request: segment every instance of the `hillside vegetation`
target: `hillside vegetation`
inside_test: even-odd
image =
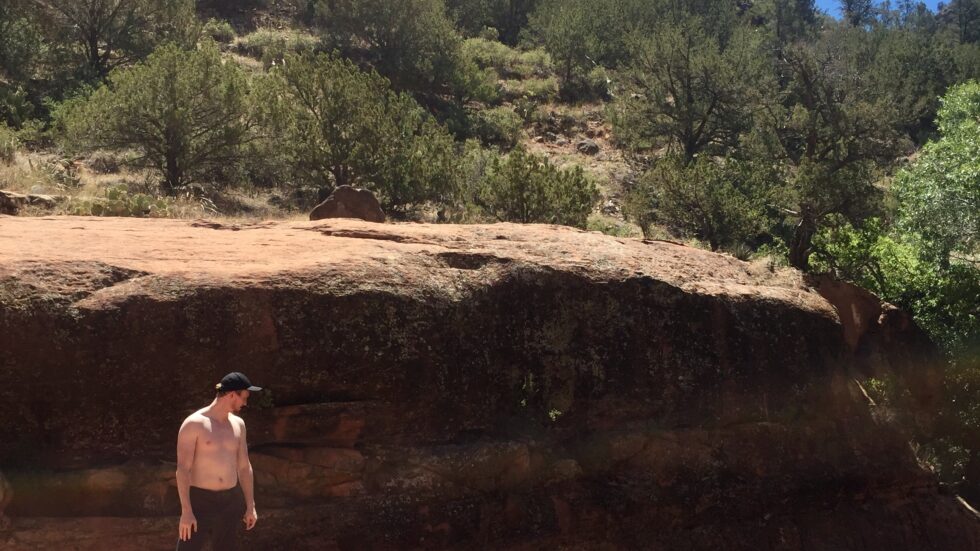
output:
[[[372,189],[394,219],[455,223],[504,221],[565,224],[626,237],[660,238],[853,280],[912,313],[951,357],[946,408],[934,433],[920,436],[922,458],[938,468],[946,481],[980,494],[980,230],[980,0],[953,0],[936,13],[913,1],[842,0],[838,14],[818,13],[812,0],[276,0],[6,0],[0,4],[0,189],[58,195],[57,213],[85,215],[299,218],[340,184]],[[880,402],[900,404],[888,381],[875,381],[870,390]],[[25,213],[53,212],[30,206]]]

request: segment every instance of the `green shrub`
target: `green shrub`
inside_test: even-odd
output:
[[[464,41],[462,46],[464,55],[478,63],[482,67],[490,67],[497,68],[504,65],[511,54],[512,50],[505,45],[497,41],[484,38],[471,38]]]
[[[749,259],[755,261],[765,262],[773,269],[779,267],[785,267],[789,266],[788,257],[789,252],[788,248],[782,240],[776,240],[769,243],[765,243],[758,247],[756,249]]]
[[[497,41],[499,40],[499,32],[495,27],[490,27],[485,26],[481,30],[478,35],[481,39]]]
[[[30,119],[34,111],[34,106],[28,97],[27,92],[24,88],[19,86],[15,87],[4,83],[2,77],[0,77],[0,123],[5,123],[16,127],[20,126]]]
[[[482,38],[473,38],[463,41],[463,55],[474,61],[482,68],[493,68],[502,78],[512,78],[527,79],[535,77],[540,78],[552,75],[553,70],[550,56],[544,51],[540,49],[521,51],[507,46],[499,42]]]
[[[63,135],[66,146],[81,152],[103,150],[137,153],[137,163],[155,169],[163,178],[168,192],[173,193],[215,168],[225,166],[240,159],[242,144],[250,140],[252,124],[248,107],[249,83],[238,63],[225,63],[213,42],[206,41],[198,51],[185,51],[172,44],[160,48],[140,64],[115,70],[110,75],[110,85],[103,85],[90,95],[69,100],[55,111],[55,124],[65,129]]]
[[[516,101],[521,98],[533,98],[540,102],[545,102],[550,101],[556,98],[559,90],[559,84],[556,77],[553,76],[544,78],[536,78],[505,80],[501,82],[501,95],[504,100]]]
[[[7,164],[13,163],[15,153],[18,147],[19,143],[16,132],[11,129],[4,123],[0,121],[0,162]]]
[[[297,183],[329,190],[335,186],[350,185],[365,187],[375,191],[384,208],[396,210],[423,203],[448,201],[455,195],[458,159],[452,136],[408,94],[393,92],[388,80],[373,72],[362,71],[350,60],[335,55],[319,54],[314,56],[291,56],[260,82],[258,102],[261,119],[279,154],[288,161]]]
[[[52,132],[58,129],[46,129],[43,121],[36,119],[32,119],[25,122],[17,132],[19,143],[29,150],[35,151],[45,148],[49,148],[54,146],[54,141],[52,138]]]
[[[357,60],[390,80],[394,89],[428,95],[451,95],[458,98],[472,98],[472,91],[466,87],[472,83],[462,50],[462,39],[447,13],[445,0],[311,0],[307,3],[313,7],[315,23],[323,31],[324,43],[330,49],[336,49],[346,57]]]
[[[174,206],[173,200],[140,193],[130,194],[126,185],[118,185],[106,189],[103,197],[74,201],[68,207],[69,214],[83,216],[151,217],[168,217]]]
[[[538,122],[542,117],[541,99],[531,96],[524,96],[514,100],[513,105],[514,110],[522,119],[526,123]]]
[[[237,37],[234,29],[228,21],[211,18],[207,22],[203,28],[204,35],[209,37],[220,44],[229,44]]]
[[[501,106],[494,108],[476,111],[473,116],[473,134],[485,144],[499,146],[509,150],[519,142],[523,120],[511,107]]]
[[[750,167],[741,165],[733,159],[718,161],[703,156],[686,166],[680,158],[666,157],[645,173],[627,195],[623,211],[645,231],[652,225],[664,225],[677,236],[697,238],[708,243],[714,252],[724,247],[730,250],[737,244],[757,235],[764,226],[764,216],[752,191]]]
[[[239,53],[268,62],[281,59],[288,53],[309,53],[315,51],[320,43],[316,36],[298,30],[261,28],[249,34],[239,37],[235,42],[235,48]]]
[[[497,220],[525,223],[546,223],[566,225],[584,228],[599,196],[595,184],[588,180],[579,166],[566,170],[557,168],[545,158],[534,155],[521,148],[517,148],[508,155],[504,161],[494,159],[483,185],[475,199],[478,205]]]
[[[225,17],[231,17],[246,10],[252,10],[269,8],[272,3],[271,0],[197,0],[197,9],[202,12],[211,13],[216,13],[220,16]],[[299,5],[301,1],[283,2],[281,3]]]

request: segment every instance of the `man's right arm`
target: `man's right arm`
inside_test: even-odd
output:
[[[181,506],[181,516],[179,526],[179,538],[185,541],[190,539],[193,533],[197,531],[197,523],[193,513],[190,498],[191,475],[196,445],[197,432],[193,421],[186,419],[178,432],[177,453],[177,464],[176,479],[179,498]]]

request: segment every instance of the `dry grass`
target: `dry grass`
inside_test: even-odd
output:
[[[264,72],[265,68],[262,61],[248,56],[233,52],[227,51],[222,54],[224,58],[233,61],[246,70],[255,73],[260,73]]]
[[[65,183],[56,176],[62,171],[54,156],[47,156],[32,154],[26,154],[20,150],[14,154],[12,163],[0,163],[0,189],[23,193],[33,193],[56,194],[65,190]]]
[[[283,209],[268,203],[271,193],[257,190],[252,192],[234,190],[213,194],[212,198],[183,195],[175,197],[161,197],[156,178],[150,171],[125,168],[106,173],[92,169],[87,159],[68,160],[49,153],[32,153],[21,150],[14,155],[13,163],[0,163],[0,189],[26,194],[43,194],[58,197],[58,203],[54,210],[33,205],[23,208],[20,214],[29,216],[88,214],[91,203],[104,200],[109,189],[122,186],[131,194],[141,194],[164,199],[167,204],[166,217],[181,219],[207,218],[230,223],[242,223],[269,220],[308,220],[308,212]]]

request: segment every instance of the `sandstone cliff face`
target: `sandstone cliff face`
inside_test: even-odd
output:
[[[0,467],[13,487],[9,529],[0,529],[0,549],[163,549],[173,547],[178,507],[173,478],[175,433],[184,416],[209,402],[214,382],[233,369],[272,391],[245,411],[261,521],[244,539],[249,549],[980,549],[980,521],[919,466],[901,431],[877,414],[856,381],[869,371],[935,360],[928,345],[879,346],[898,334],[882,321],[865,341],[877,355],[859,354],[856,338],[842,326],[837,307],[791,271],[772,271],[727,257],[668,243],[625,240],[556,227],[381,225],[349,220],[235,226],[160,220],[0,217]]]

